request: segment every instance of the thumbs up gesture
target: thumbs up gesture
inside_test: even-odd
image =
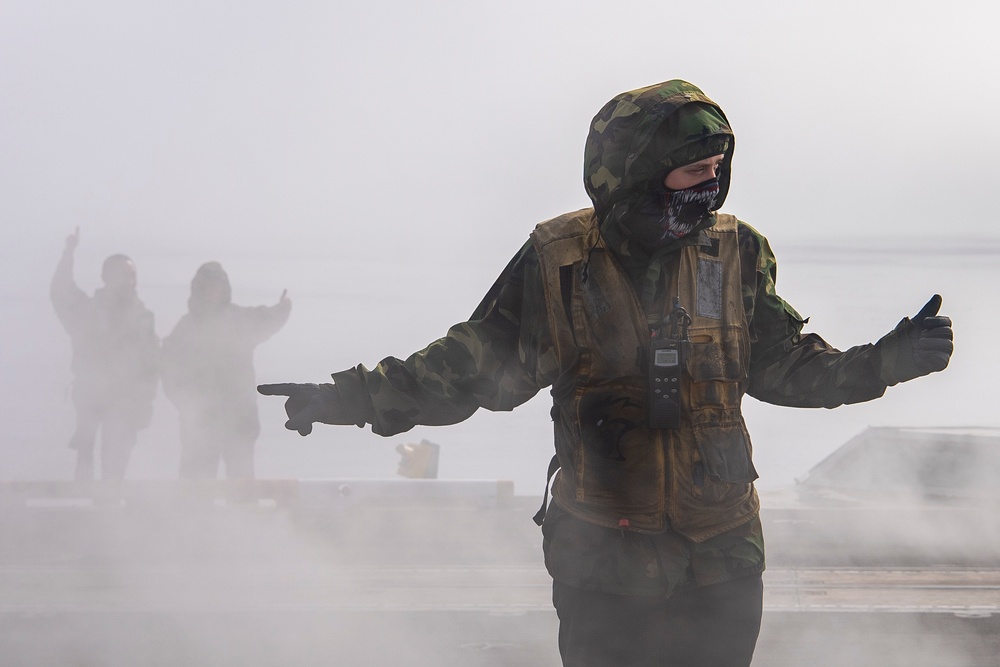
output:
[[[941,295],[934,295],[913,318],[904,318],[893,331],[886,335],[875,344],[878,360],[879,378],[889,386],[946,369],[953,351],[953,332],[951,318],[938,314],[942,301]]]
[[[911,321],[915,325],[910,334],[910,341],[916,366],[926,373],[941,371],[947,367],[953,350],[953,336],[952,323],[949,317],[938,315],[942,300],[941,295],[934,295]]]

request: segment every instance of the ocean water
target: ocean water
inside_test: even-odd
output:
[[[944,295],[943,311],[955,321],[956,351],[948,371],[889,389],[881,400],[832,410],[781,408],[746,399],[745,408],[762,489],[787,488],[848,439],[869,426],[1000,426],[994,391],[1000,356],[994,340],[1000,324],[995,285],[1000,283],[1000,244],[951,244],[928,241],[892,246],[789,244],[779,248],[779,293],[810,321],[807,327],[841,349],[876,340],[936,293]],[[324,382],[330,373],[363,363],[370,368],[384,356],[405,356],[444,334],[449,325],[468,317],[504,264],[426,257],[405,260],[332,257],[319,254],[277,257],[233,251],[223,262],[234,285],[234,302],[246,305],[274,303],[287,287],[294,309],[286,327],[257,349],[256,365],[259,382]],[[320,426],[306,439],[285,430],[281,399],[260,397],[263,430],[257,446],[257,473],[263,478],[393,478],[397,471],[396,445],[426,439],[441,445],[440,478],[513,480],[516,494],[540,495],[552,449],[549,397],[546,390],[511,413],[480,412],[459,425],[419,428],[387,439],[355,427]],[[4,436],[0,452],[0,479],[69,479],[74,455],[66,446],[74,419],[68,396],[70,345],[48,303],[47,284],[58,253],[52,253],[52,267],[35,261],[30,271],[9,271],[0,294],[4,317],[0,339],[0,415]],[[140,295],[156,314],[158,334],[167,335],[185,309],[189,281],[201,260],[153,251],[139,257]],[[152,426],[141,433],[128,473],[132,479],[168,479],[176,476],[178,453],[176,410],[160,395]],[[76,273],[81,286],[92,292],[98,268],[78,261]]]

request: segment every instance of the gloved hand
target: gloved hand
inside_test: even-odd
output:
[[[879,378],[889,386],[945,369],[949,362],[953,349],[953,332],[950,317],[937,315],[942,302],[941,295],[934,295],[912,319],[904,318],[895,329],[877,342]]]
[[[364,419],[359,424],[357,419],[347,417],[338,388],[333,384],[312,384],[281,383],[258,385],[257,390],[262,395],[278,395],[288,397],[284,407],[289,420],[284,424],[287,429],[296,431],[303,436],[310,434],[314,423],[318,422],[330,424],[356,424],[363,427]]]
[[[918,326],[911,334],[911,344],[917,367],[925,374],[943,370],[948,366],[953,350],[953,336],[952,323],[950,317],[938,315],[942,300],[941,295],[934,295],[915,317],[911,321]]]

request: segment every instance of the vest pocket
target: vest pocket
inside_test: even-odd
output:
[[[717,331],[692,328],[689,333],[691,341],[687,363],[687,371],[694,381],[740,381],[745,375],[742,336],[739,332],[723,336]]]
[[[693,441],[699,456],[701,469],[694,470],[696,492],[701,487],[703,497],[719,496],[719,500],[746,493],[748,484],[758,477],[751,459],[752,450],[749,436],[740,414],[742,391],[740,381],[744,378],[741,345],[743,338],[738,329],[721,336],[716,332],[691,329],[692,346],[687,368],[690,376],[687,391]],[[699,485],[698,476],[704,479]]]
[[[649,511],[662,503],[665,470],[664,453],[646,425],[647,409],[644,391],[631,387],[619,385],[600,389],[594,388],[585,393],[578,404],[578,419],[581,445],[577,472],[584,496],[592,502],[628,507]]]
[[[759,477],[752,463],[750,439],[745,427],[741,421],[721,424],[705,424],[692,427],[694,437],[707,479],[705,485],[711,481],[734,485],[746,485]]]
[[[670,519],[678,531],[695,539],[719,532],[720,527],[730,524],[753,510],[754,494],[751,482],[757,477],[750,458],[750,444],[737,416],[734,421],[720,421],[718,413],[701,415],[707,423],[691,425],[686,444],[672,449],[676,453],[670,463],[678,468],[673,475],[672,505]],[[710,421],[713,415],[717,418],[715,422]]]

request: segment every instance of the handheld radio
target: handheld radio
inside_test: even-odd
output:
[[[650,344],[649,365],[649,424],[651,428],[664,429],[676,429],[680,427],[680,404],[681,376],[689,342],[688,328],[692,320],[689,314],[680,304],[679,298],[675,298],[673,307],[670,313],[664,317],[659,331],[655,332]]]

